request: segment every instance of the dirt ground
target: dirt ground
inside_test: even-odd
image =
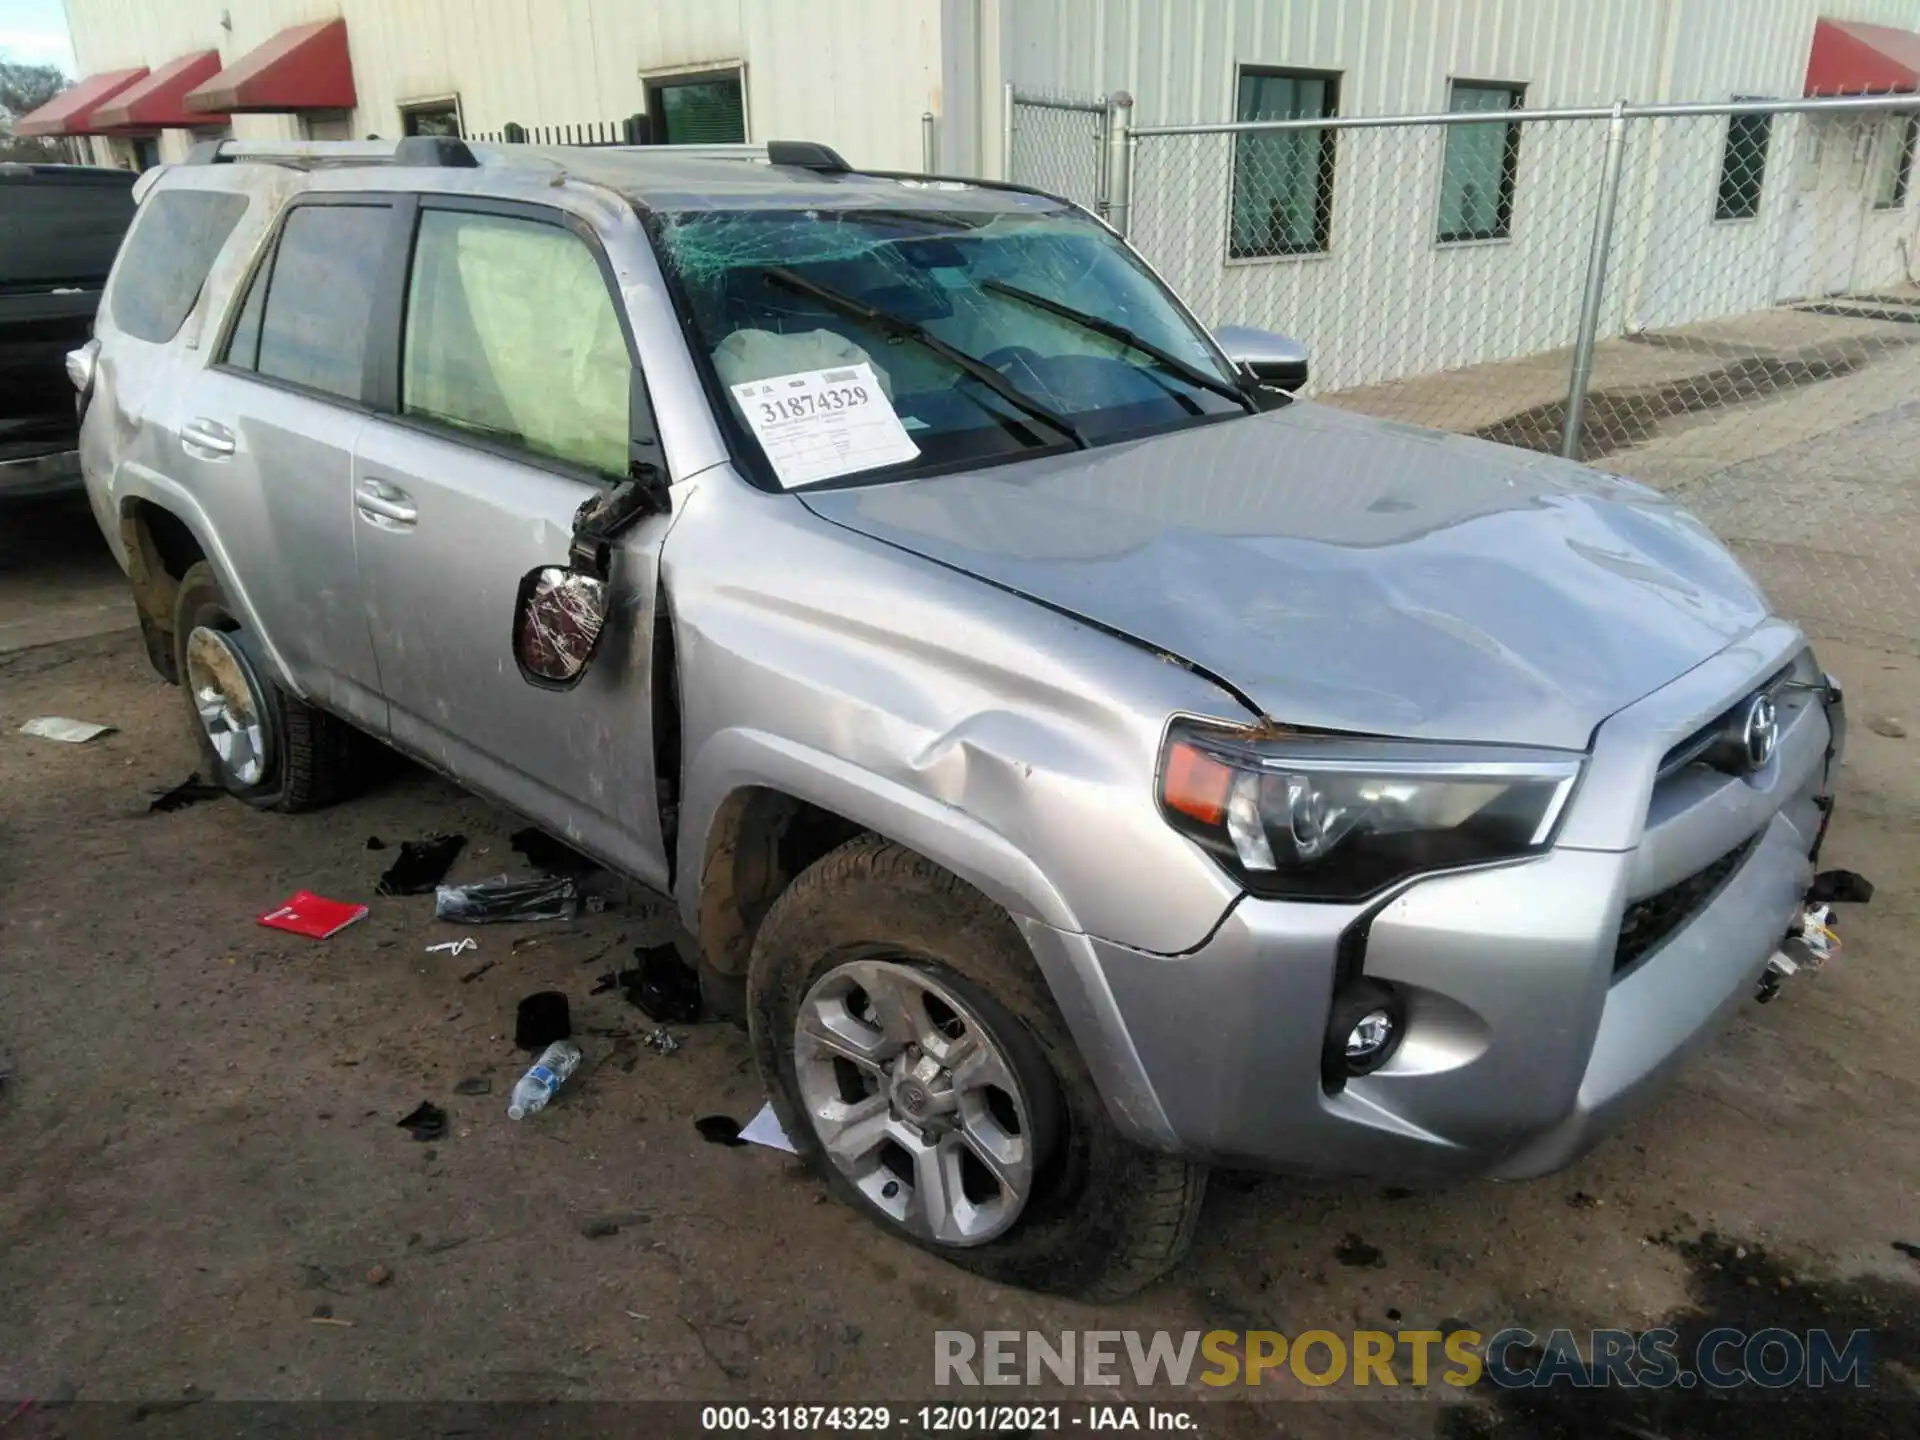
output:
[[[722,1025],[675,1027],[685,1046],[668,1057],[638,1044],[651,1022],[594,980],[671,925],[643,894],[572,927],[488,926],[472,955],[425,954],[425,946],[469,932],[433,920],[430,898],[376,898],[373,883],[393,855],[366,847],[454,829],[471,837],[455,878],[525,869],[505,838],[520,821],[410,768],[359,801],[307,817],[264,816],[226,799],[152,815],[147,802],[195,766],[183,701],[151,672],[130,629],[40,643],[20,631],[0,662],[0,1391],[0,1429],[20,1399],[192,1403],[279,1400],[979,1399],[933,1389],[933,1335],[939,1329],[1388,1329],[1766,1324],[1874,1328],[1876,1390],[1798,1405],[1744,1407],[1738,1426],[1610,1393],[1548,1403],[1478,1392],[1443,1408],[1307,1404],[1223,1412],[1219,1433],[1608,1435],[1829,1434],[1844,1413],[1866,1434],[1920,1434],[1911,1399],[1920,1380],[1920,1264],[1894,1243],[1920,1244],[1920,966],[1920,738],[1875,733],[1870,718],[1920,726],[1920,660],[1829,644],[1856,724],[1826,863],[1863,870],[1880,886],[1873,905],[1845,916],[1845,953],[1765,1007],[1750,1007],[1657,1107],[1559,1177],[1416,1193],[1377,1184],[1217,1176],[1192,1260],[1130,1302],[1097,1308],[992,1287],[881,1234],[771,1150],[706,1144],[697,1117],[749,1118],[764,1098],[743,1036]],[[517,1126],[503,1112],[522,1060],[510,1037],[517,999],[545,986],[567,991],[589,1061],[549,1110]],[[90,547],[85,512],[56,508],[11,521],[0,585],[16,619]],[[368,920],[322,943],[276,934],[253,920],[298,887],[371,904]],[[106,722],[115,732],[82,746],[20,736],[21,722],[46,713]],[[419,1144],[395,1122],[425,1099],[451,1113],[445,1138]],[[1287,1379],[1258,1398],[1326,1400]]]

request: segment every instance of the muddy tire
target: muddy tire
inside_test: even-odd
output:
[[[182,578],[176,597],[172,641],[180,687],[201,755],[202,773],[248,804],[261,809],[294,812],[320,808],[351,796],[363,786],[369,742],[351,726],[283,691],[269,678],[256,643],[228,606],[212,566],[204,560],[194,563]]]
[[[1026,944],[1006,913],[960,879],[911,850],[865,835],[837,849],[804,872],[771,908],[756,936],[748,979],[749,1029],[780,1122],[808,1164],[842,1200],[943,1259],[998,1282],[1092,1300],[1121,1298],[1154,1281],[1180,1260],[1191,1243],[1205,1188],[1205,1168],[1133,1146],[1115,1128]]]

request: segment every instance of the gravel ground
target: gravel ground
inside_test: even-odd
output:
[[[296,1400],[978,1399],[933,1389],[933,1333],[941,1329],[1475,1329],[1780,1323],[1875,1328],[1877,1390],[1843,1398],[1862,1433],[1920,1434],[1920,1413],[1892,1402],[1920,1377],[1920,1266],[1894,1242],[1920,1243],[1920,1054],[1910,1036],[1920,988],[1914,898],[1920,877],[1920,740],[1891,733],[1920,721],[1920,660],[1834,644],[1822,656],[1846,684],[1856,725],[1828,862],[1870,873],[1881,895],[1847,922],[1841,959],[1739,1020],[1654,1109],[1559,1177],[1416,1193],[1376,1184],[1217,1176],[1194,1255],[1176,1275],[1126,1303],[1095,1308],[991,1287],[877,1232],[774,1151],[704,1143],[696,1119],[751,1116],[763,1097],[743,1036],[722,1025],[677,1027],[683,1048],[663,1056],[640,1043],[651,1022],[593,980],[672,924],[644,894],[571,927],[490,926],[471,955],[424,953],[461,930],[433,921],[430,899],[374,896],[387,844],[451,829],[470,836],[456,879],[521,868],[506,843],[518,820],[410,768],[359,801],[308,817],[263,816],[225,799],[152,815],[147,802],[195,764],[181,697],[150,673],[134,633],[119,630],[0,653],[0,1397],[113,1402],[100,1413],[144,1415],[148,1433],[192,1433],[225,1402]],[[1210,1433],[1683,1435],[1728,1433],[1724,1422],[1614,1393],[1537,1403],[1481,1392],[1444,1408],[1308,1404],[1222,1410]],[[521,1060],[510,1041],[516,1000],[549,985],[569,993],[589,1062],[549,1110],[519,1126],[503,1115]],[[368,920],[320,943],[262,930],[253,918],[299,887],[372,905]],[[1741,1434],[1837,1434],[1833,1396],[1818,1405],[1742,1407]],[[28,597],[77,542],[26,543],[10,537],[6,594]],[[22,721],[45,713],[102,721],[116,731],[81,747],[19,736]],[[395,1123],[424,1099],[449,1111],[445,1138],[419,1144]],[[1260,1399],[1325,1400],[1287,1377]],[[44,1408],[23,1413],[19,1433],[60,1433]]]

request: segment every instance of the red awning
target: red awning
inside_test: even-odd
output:
[[[1920,34],[1892,27],[1823,18],[1817,21],[1807,74],[1806,93],[1807,97],[1920,92]]]
[[[275,112],[354,108],[356,101],[345,20],[337,19],[285,29],[185,94],[185,108],[194,113]]]
[[[175,59],[119,93],[93,112],[94,124],[115,129],[183,128],[196,125],[225,124],[225,115],[186,111],[185,94],[220,71],[220,60],[217,50],[204,50]]]
[[[91,111],[148,75],[146,67],[99,73],[85,78],[15,122],[14,130],[19,135],[46,137],[97,133],[91,123]]]

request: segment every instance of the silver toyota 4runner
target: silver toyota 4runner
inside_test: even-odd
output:
[[[1094,1297],[1128,1292],[1171,1266],[1192,1236],[1208,1165],[1421,1178],[1534,1175],[1562,1165],[1641,1103],[1758,985],[1807,897],[1842,740],[1840,697],[1801,637],[1701,525],[1651,490],[1556,459],[1296,401],[1306,358],[1288,341],[1242,328],[1210,336],[1117,235],[1068,202],[1009,186],[852,171],[824,146],[779,143],[760,153],[494,148],[413,141],[207,150],[148,184],[87,351],[75,353],[90,501],[128,574],[154,665],[179,686],[211,767],[247,803],[295,811],[348,795],[369,735],[519,812],[678,902],[713,1009],[744,1019],[782,1124],[836,1192],[902,1235],[989,1277]]]

